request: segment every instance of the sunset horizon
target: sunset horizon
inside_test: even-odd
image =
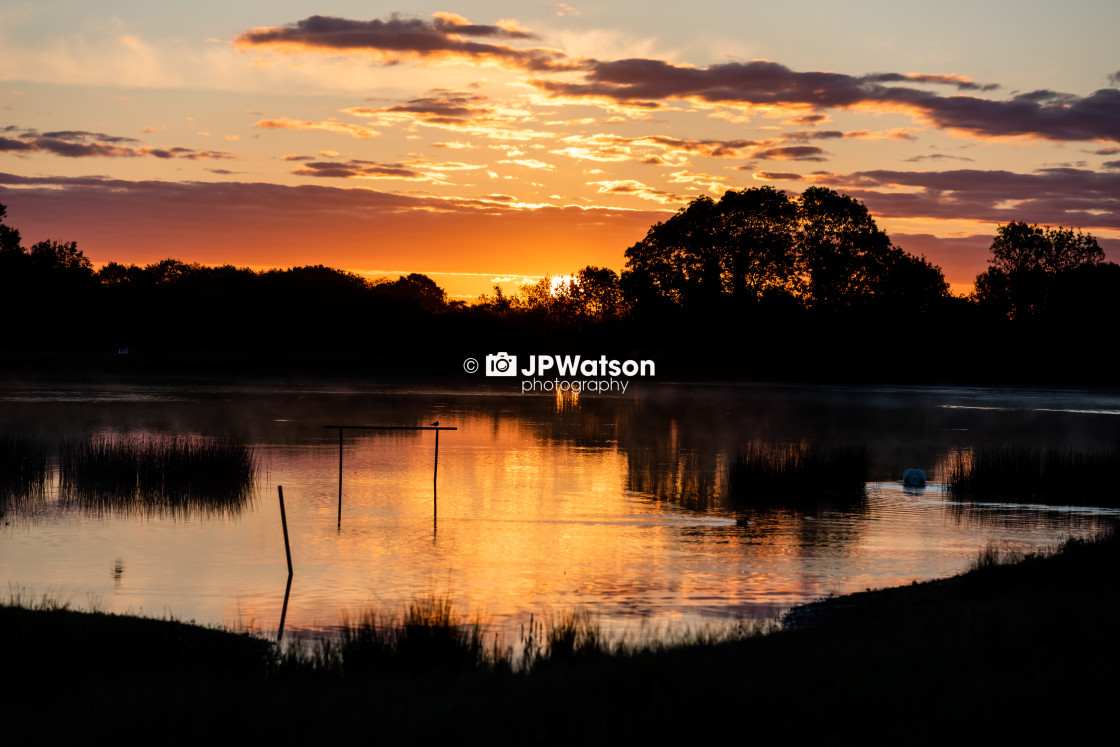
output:
[[[64,2],[11,5],[4,11],[0,199],[27,240],[74,240],[97,267],[109,262],[148,264],[165,259],[262,269],[324,264],[374,279],[421,272],[460,300],[594,265],[622,271],[625,250],[693,199],[767,184],[794,196],[811,186],[824,186],[862,201],[895,245],[942,268],[953,293],[964,294],[985,268],[996,227],[1015,221],[1078,228],[1097,237],[1109,260],[1120,250],[1120,72],[1104,41],[1120,20],[1120,10],[1085,1],[1079,14],[949,3],[925,20],[881,2],[766,11],[712,3],[640,13],[630,4],[556,3],[531,7],[472,1],[454,7],[336,4],[319,12],[308,3],[252,4],[233,10],[206,1],[186,9],[139,10],[116,2],[94,10]]]

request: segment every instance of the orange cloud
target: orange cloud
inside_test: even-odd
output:
[[[370,138],[378,136],[382,133],[361,125],[341,122],[333,120],[313,122],[280,117],[281,118],[265,119],[256,122],[254,126],[264,129],[318,130],[348,135],[357,138]]]

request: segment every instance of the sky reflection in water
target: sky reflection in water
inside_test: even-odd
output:
[[[954,449],[999,441],[1080,448],[1110,447],[1117,443],[1116,399],[1083,393],[957,389],[871,389],[807,387],[649,387],[627,397],[533,397],[501,392],[382,387],[342,389],[154,385],[95,389],[11,387],[1,390],[4,429],[52,443],[63,437],[121,433],[238,435],[257,445],[263,468],[252,503],[238,515],[90,515],[60,506],[54,484],[43,500],[9,511],[0,530],[2,581],[33,593],[52,591],[82,607],[93,598],[102,608],[276,631],[287,574],[275,486],[284,486],[295,571],[286,629],[326,629],[370,606],[389,612],[426,593],[450,593],[465,610],[514,635],[529,616],[587,607],[609,628],[635,630],[766,615],[823,596],[949,575],[964,569],[988,543],[1015,550],[1053,546],[1067,536],[1096,532],[1115,511],[954,503],[935,484],[925,491],[904,490],[898,482],[905,467],[922,466],[936,483],[941,462]],[[723,469],[737,447],[760,442],[866,443],[874,458],[867,502],[857,509],[751,512],[749,527],[737,526],[723,502]],[[345,433],[342,525],[338,528],[338,432],[323,429],[325,423],[423,425],[436,420],[459,428],[440,437],[438,515],[432,516],[433,433]]]

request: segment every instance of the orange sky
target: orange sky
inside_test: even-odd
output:
[[[1120,6],[1077,0],[1052,13],[1000,0],[983,6],[950,0],[918,20],[892,3],[869,0],[762,9],[703,2],[683,8],[615,3],[524,5],[470,0],[457,7],[410,5],[407,14],[346,0],[327,8],[293,0],[237,6],[201,0],[187,8],[141,7],[119,0],[96,4],[48,0],[0,11],[0,200],[28,244],[45,238],[75,240],[95,263],[182,261],[260,267],[324,264],[374,275],[424,271],[454,296],[473,298],[497,283],[572,272],[588,264],[623,269],[624,251],[650,227],[698,195],[769,184],[796,194],[817,183],[861,198],[898,245],[940,265],[958,292],[984,267],[995,227],[1012,220],[1081,227],[1098,237],[1111,258],[1120,233],[1120,77],[1109,34],[1120,26]],[[1015,34],[991,33],[1012,17]]]

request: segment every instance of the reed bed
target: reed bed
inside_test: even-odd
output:
[[[955,498],[968,501],[1039,503],[1109,507],[1120,507],[1120,483],[1116,480],[1120,470],[1120,449],[1091,452],[1015,445],[987,445],[954,452],[948,456],[945,470],[947,487]]]
[[[59,466],[60,498],[63,503],[82,507],[95,512],[132,512],[187,515],[192,512],[236,514],[249,502],[256,479],[257,459],[252,448],[241,441],[187,436],[159,438],[147,437],[102,437],[65,441],[60,446]]]
[[[665,651],[741,640],[775,630],[776,621],[769,627],[744,623],[634,640],[606,635],[593,615],[582,609],[557,616],[533,617],[522,629],[516,647],[496,634],[487,635],[482,619],[461,614],[450,596],[431,596],[412,602],[402,614],[390,615],[366,612],[356,622],[344,620],[336,635],[307,644],[298,641],[288,646],[274,662],[278,675],[312,672],[348,677],[471,673],[522,674],[577,665],[588,661],[639,656],[656,651]]]
[[[0,436],[0,517],[10,509],[19,508],[42,499],[45,495],[49,466],[48,452],[41,442],[18,435],[6,434]]]
[[[818,445],[799,443],[753,443],[741,449],[727,467],[727,496],[732,508],[779,506],[795,508],[830,503],[858,502],[865,498],[865,484],[868,478],[870,459],[868,450],[864,446]]]

